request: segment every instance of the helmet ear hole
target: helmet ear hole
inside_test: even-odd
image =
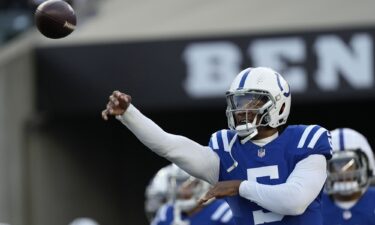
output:
[[[285,107],[285,103],[284,102],[280,109],[279,114],[280,116],[284,111]]]

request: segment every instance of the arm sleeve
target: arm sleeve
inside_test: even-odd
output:
[[[260,184],[255,181],[243,181],[240,186],[239,190],[240,196],[250,200],[256,203],[260,206],[275,213],[286,215],[301,215],[311,203],[319,194],[326,180],[326,158],[322,155],[314,154],[316,155],[311,155],[297,163],[295,168],[290,175],[285,183],[277,185],[270,185]]]
[[[151,120],[144,115],[132,105],[130,105],[126,112],[121,116],[115,117],[119,120],[145,145],[157,154],[165,158],[174,163],[193,176],[204,180],[214,185],[218,181],[220,161],[218,156],[210,147],[201,145],[183,136],[175,135],[166,132]]]

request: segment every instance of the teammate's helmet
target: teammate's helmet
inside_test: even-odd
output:
[[[342,151],[334,151],[332,158],[327,165],[328,175],[326,183],[326,190],[328,194],[350,195],[356,192],[361,191],[368,187],[369,183],[370,171],[367,157],[364,152],[359,149],[350,150],[349,149]]]
[[[237,131],[239,135],[243,137],[250,136],[250,138],[254,137],[258,132],[257,128],[260,126],[269,126],[275,128],[286,123],[290,112],[291,100],[291,95],[289,86],[286,80],[278,73],[270,68],[262,67],[255,68],[248,68],[240,72],[235,78],[226,94],[227,104],[227,115],[229,128]],[[243,116],[238,116],[240,114]]]
[[[374,160],[372,151],[365,137],[356,131],[346,128],[341,128],[331,131],[332,137],[333,154],[332,159],[328,162],[327,167],[328,175],[325,187],[326,193],[331,194],[350,195],[357,192],[366,190],[370,182],[370,179],[373,175]]]
[[[168,202],[174,202],[177,191],[178,186],[180,185],[189,178],[189,175],[184,171],[178,167],[174,164],[171,164],[162,168],[158,171],[152,179],[149,184],[146,188],[145,195],[145,210],[146,216],[149,220],[151,222],[155,215],[158,209],[164,204]]]
[[[80,217],[82,218],[77,218],[72,221],[69,225],[98,225],[100,224],[91,218],[85,217]]]

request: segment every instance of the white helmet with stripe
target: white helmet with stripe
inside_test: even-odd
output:
[[[146,217],[151,221],[152,221],[157,211],[162,205],[166,203],[170,203],[174,202],[177,193],[178,187],[190,177],[187,173],[174,164],[170,164],[160,169],[154,176],[146,188],[145,195],[145,209]]]
[[[289,86],[286,80],[278,73],[271,68],[261,67],[255,68],[248,68],[240,72],[235,78],[226,94],[227,104],[227,115],[229,128],[237,131],[240,136],[245,137],[250,136],[250,139],[258,134],[257,128],[260,126],[268,126],[275,128],[286,123],[290,112],[291,100],[291,95]],[[244,115],[239,117],[238,114]]]
[[[80,217],[82,218],[77,218],[72,221],[69,225],[98,225],[100,224],[91,218],[85,217]]]
[[[211,185],[205,181],[196,178],[192,176],[189,176],[191,177],[187,180],[179,187],[178,192],[175,203],[175,209],[177,209],[182,212],[188,212],[198,206],[198,200],[202,197],[208,192]]]

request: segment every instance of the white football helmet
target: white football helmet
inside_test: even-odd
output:
[[[159,170],[154,176],[146,188],[145,195],[145,210],[146,216],[149,220],[151,222],[155,215],[158,209],[164,204],[170,202],[168,203],[173,203],[176,197],[177,189],[181,184],[189,178],[189,175],[184,171],[174,164],[169,165],[164,167]]]
[[[290,112],[291,100],[291,95],[289,86],[286,80],[278,73],[270,68],[262,67],[255,68],[248,68],[240,72],[235,78],[226,94],[227,104],[226,114],[228,119],[228,125],[231,130],[236,130],[239,136],[252,138],[257,135],[259,126],[268,126],[275,128],[286,123]]]
[[[335,151],[333,154],[332,159],[328,161],[327,166],[327,170],[328,176],[326,182],[325,188],[327,193],[331,194],[350,195],[360,191],[364,191],[368,187],[370,179],[370,173],[373,172],[369,169],[368,158],[362,150],[358,149],[347,149],[342,151]]]
[[[185,212],[189,211],[198,206],[198,200],[208,191],[211,186],[210,184],[200,179],[195,178],[191,176],[190,177],[190,178],[181,185],[178,190],[176,199],[175,204],[175,208],[178,208],[180,211]]]
[[[369,185],[374,172],[374,158],[372,150],[365,137],[357,131],[347,128],[341,128],[331,131],[332,138],[333,156],[331,160],[327,164],[327,171],[328,175],[325,187],[326,193],[331,194],[349,195],[360,191],[364,192]]]
[[[98,225],[100,224],[91,218],[85,217],[80,217],[82,218],[77,218],[72,221],[69,225]]]
[[[211,186],[210,184],[200,179],[195,178],[191,176],[187,181],[186,181],[179,187],[177,195],[174,206],[174,219],[172,225],[188,225],[189,221],[181,219],[181,213],[187,213],[192,210],[198,206],[198,200],[206,194]],[[205,203],[208,204],[212,201]]]

